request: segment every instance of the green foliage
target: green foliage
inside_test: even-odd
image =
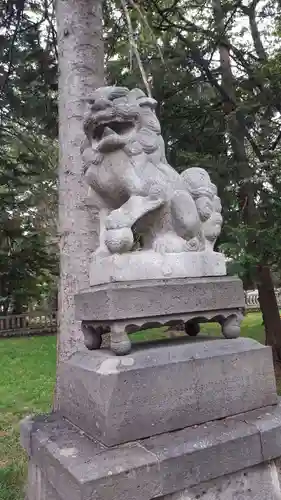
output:
[[[280,71],[280,7],[278,1],[252,2],[247,8],[243,3],[220,1],[192,3],[188,0],[177,2],[162,0],[149,0],[142,3],[129,1],[131,20],[138,48],[153,95],[160,103],[159,114],[169,162],[179,170],[187,167],[201,165],[209,171],[213,180],[218,186],[223,205],[224,227],[218,243],[232,260],[246,281],[254,280],[254,271],[257,264],[269,265],[274,272],[280,264],[280,240],[278,228],[281,224],[280,185],[281,96]],[[129,46],[125,17],[111,10],[105,13],[105,26],[119,26],[119,37],[109,38],[115,58],[108,63],[109,82],[132,86],[141,84],[141,76],[135,59]]]
[[[20,313],[33,301],[39,301],[42,294],[42,288],[52,284],[58,271],[56,240],[54,223],[51,218],[56,204],[56,158],[46,139],[32,144],[33,149],[28,149],[16,138],[9,142],[7,136],[0,146],[2,161],[0,167],[0,190],[1,194],[0,203],[0,303],[2,307],[2,312]],[[51,162],[47,160],[46,150],[48,146],[54,157]],[[31,145],[30,137],[27,144]]]
[[[51,19],[53,15],[50,5],[47,10],[44,2],[9,2],[1,3],[2,11],[0,35],[1,40],[0,87],[0,153],[1,157],[0,170],[0,314],[11,312],[20,313],[33,302],[40,302],[46,293],[46,287],[53,289],[58,271],[58,254],[56,242],[56,194],[57,147],[55,138],[57,134],[57,66],[55,40],[55,31],[51,29]]]

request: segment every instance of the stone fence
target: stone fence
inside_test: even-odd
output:
[[[57,311],[37,311],[35,312],[30,312],[25,314],[0,316],[0,337],[23,336],[36,335],[57,334]]]
[[[260,306],[258,296],[258,291],[256,290],[250,290],[252,291],[247,291],[245,292],[245,296],[246,306],[247,310],[256,310],[256,311],[260,310]],[[279,308],[281,308],[281,289],[279,288],[274,290],[276,291],[275,292]]]

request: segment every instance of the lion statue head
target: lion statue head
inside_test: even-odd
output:
[[[164,142],[161,135],[161,127],[156,115],[155,110],[157,103],[153,98],[147,97],[143,91],[139,89],[130,90],[124,87],[118,87],[108,86],[96,90],[89,101],[89,109],[84,120],[84,129],[87,139],[86,148],[84,144],[83,150],[90,146],[95,155],[91,154],[91,162],[97,164],[101,163],[106,155],[119,150],[123,150],[129,156],[134,156],[143,153],[149,156],[149,160],[155,164],[162,163],[166,163]]]

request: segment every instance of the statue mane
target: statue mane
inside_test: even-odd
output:
[[[82,147],[82,153],[90,146],[95,156],[95,164],[101,163],[105,155],[115,150],[114,141],[116,142],[116,150],[120,144],[129,157],[138,154],[145,153],[153,163],[161,162],[166,163],[165,150],[164,142],[162,137],[160,124],[155,112],[157,103],[152,97],[147,97],[141,89],[136,89],[130,90],[124,87],[105,87],[95,91],[89,100],[89,109],[84,120],[84,130],[87,138]],[[128,135],[123,133],[128,126]]]

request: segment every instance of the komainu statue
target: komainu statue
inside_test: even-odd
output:
[[[188,168],[181,175],[168,164],[165,155],[165,147],[155,109],[157,104],[155,100],[147,96],[139,89],[130,90],[122,87],[104,87],[95,91],[90,102],[89,110],[84,121],[85,141],[82,148],[85,178],[94,194],[92,198],[98,206],[100,213],[100,241],[91,264],[91,285],[109,282],[174,277],[194,277],[226,275],[224,255],[213,251],[214,244],[220,232],[222,223],[220,200],[207,172],[201,168]],[[141,246],[136,245],[136,234],[141,236]]]

